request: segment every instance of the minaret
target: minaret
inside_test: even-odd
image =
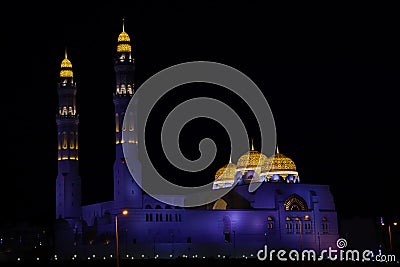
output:
[[[136,208],[142,208],[142,190],[135,181],[136,178],[141,179],[141,165],[138,159],[138,141],[136,132],[136,114],[129,114],[129,120],[125,125],[123,124],[126,109],[135,91],[134,84],[134,77],[135,67],[131,49],[130,38],[125,31],[124,21],[123,20],[122,31],[118,36],[117,51],[114,64],[114,68],[116,75],[116,90],[114,94],[115,116],[116,148],[116,158],[114,164],[114,199],[115,209]],[[134,158],[129,159],[133,166],[134,180],[128,169],[126,164],[122,146],[123,142],[128,142]],[[123,135],[123,131],[125,136],[129,136],[128,140],[124,140]]]
[[[78,125],[79,121],[76,109],[76,95],[77,89],[76,84],[73,79],[73,74],[72,65],[67,56],[67,52],[65,50],[65,57],[61,63],[60,79],[57,86],[59,99],[59,105],[57,117],[58,149],[58,174],[56,180],[56,218],[71,219],[77,219],[81,217],[81,179],[79,175],[78,162]]]

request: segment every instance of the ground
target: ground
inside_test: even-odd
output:
[[[308,266],[317,267],[321,266],[328,267],[338,266],[345,267],[360,267],[385,266],[400,266],[400,263],[380,263],[372,262],[368,263],[362,262],[340,262],[336,261],[312,262],[278,262],[260,261],[257,259],[225,259],[221,260],[215,259],[176,259],[172,260],[154,259],[148,259],[144,260],[120,260],[120,267],[126,267],[130,266],[134,267],[147,266],[161,266],[165,267],[172,266],[189,266],[193,267],[210,265],[216,265],[219,267],[223,267],[227,266],[231,267],[236,266],[276,266],[280,267],[295,266]],[[1,262],[1,267],[40,267],[44,266],[65,267],[112,267],[117,266],[116,260],[96,261],[85,261],[75,262],[69,261],[47,262],[48,263],[41,262]]]

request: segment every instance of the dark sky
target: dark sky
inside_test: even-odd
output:
[[[398,190],[395,184],[398,175],[399,127],[398,113],[399,67],[398,14],[393,6],[359,5],[292,5],[288,3],[278,6],[239,1],[213,3],[215,1],[164,1],[160,3],[153,1],[85,1],[85,7],[77,1],[60,2],[42,5],[32,2],[12,3],[1,24],[5,31],[2,40],[2,96],[3,104],[5,160],[0,181],[0,221],[29,220],[35,222],[53,219],[55,209],[55,180],[57,173],[56,144],[57,80],[66,45],[78,87],[78,111],[80,115],[80,160],[84,204],[112,199],[112,167],[114,158],[113,107],[112,97],[115,81],[113,60],[118,34],[122,31],[121,18],[126,17],[125,29],[131,37],[136,65],[136,84],[140,84],[157,72],[167,67],[188,61],[205,60],[227,64],[239,70],[251,78],[265,94],[274,115],[280,152],[294,159],[303,183],[318,183],[331,185],[339,215],[345,217],[354,215],[369,216],[396,216],[400,211],[397,199]],[[206,136],[213,137],[220,143],[216,161],[202,176],[206,183],[212,179],[217,168],[226,163],[229,144],[223,131],[212,123],[199,120],[188,128],[209,130],[182,133],[183,151],[190,157],[196,157],[197,141]],[[160,118],[166,115],[170,106],[185,96],[205,96],[217,91],[211,86],[194,85],[175,91],[179,97],[164,98],[164,109],[160,108]],[[241,107],[239,112],[244,120],[252,121],[247,109]],[[198,179],[199,175],[191,177],[180,177],[182,183]],[[260,139],[252,127],[256,147]],[[173,178],[174,173],[170,166],[164,165]]]

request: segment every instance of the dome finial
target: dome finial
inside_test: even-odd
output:
[[[122,31],[124,32],[125,31],[124,28],[124,24],[125,18],[122,18]]]
[[[232,154],[230,154],[229,163],[232,163]]]
[[[276,144],[276,154],[279,154],[278,144],[277,146]]]
[[[254,150],[253,137],[251,140],[251,151],[255,151]]]
[[[65,59],[67,59],[67,47],[65,47]]]

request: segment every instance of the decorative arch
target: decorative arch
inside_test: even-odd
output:
[[[285,200],[284,204],[285,210],[290,211],[307,211],[308,209],[307,203],[306,202],[303,198],[296,194],[292,194]]]

